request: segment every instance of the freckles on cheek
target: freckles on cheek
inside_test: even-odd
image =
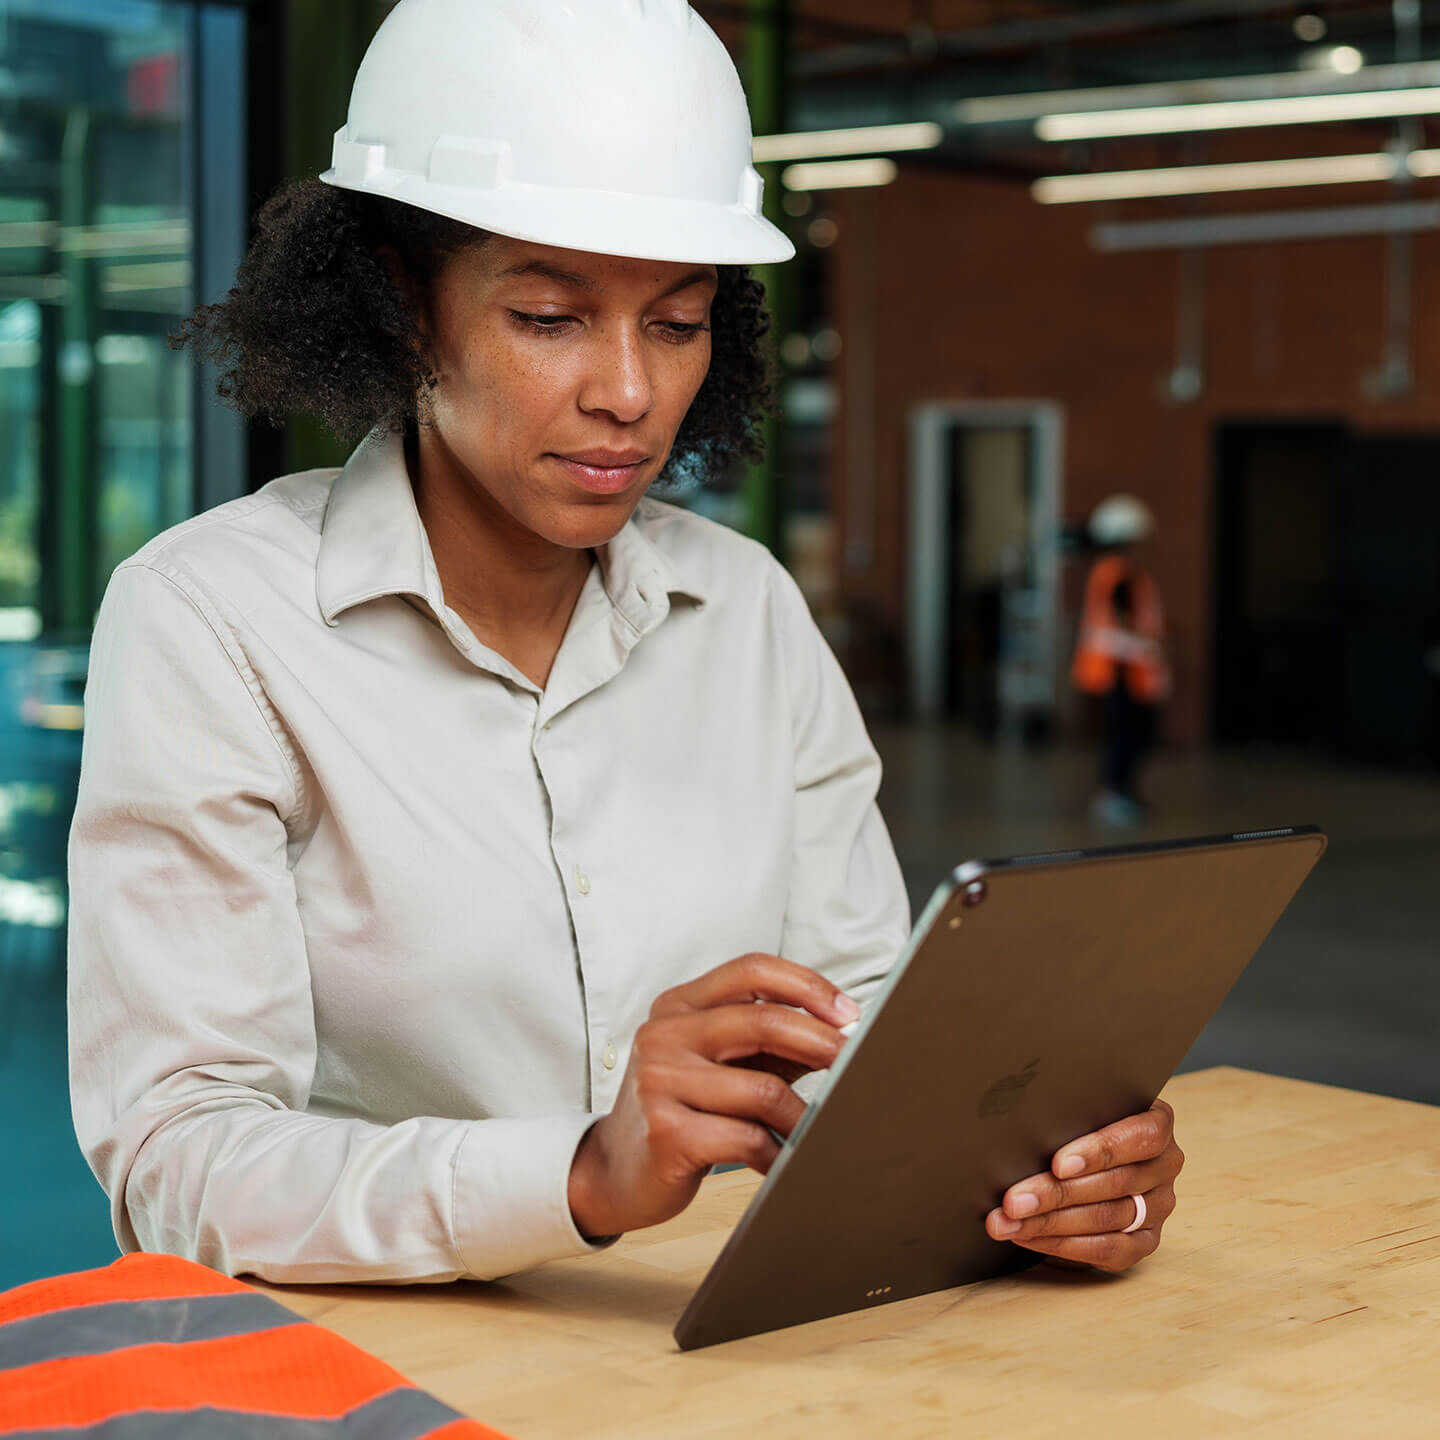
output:
[[[707,353],[703,358],[703,362],[695,367],[689,374],[676,377],[676,382],[668,398],[670,407],[674,413],[674,423],[677,428],[697,398],[709,371],[709,358]]]
[[[524,471],[535,456],[552,448],[556,436],[567,432],[560,415],[568,392],[563,364],[482,326],[470,335],[465,343],[451,348],[451,362],[438,395],[453,449],[464,456],[470,469],[495,475],[516,467]]]
[[[453,410],[474,420],[494,412],[503,404],[504,394],[503,367],[497,365],[492,346],[487,345],[483,336],[476,336],[458,350],[455,364],[449,375],[449,402]]]

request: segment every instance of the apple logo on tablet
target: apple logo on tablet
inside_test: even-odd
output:
[[[1038,1057],[1025,1064],[1023,1071],[1003,1076],[991,1085],[981,1098],[977,1112],[980,1119],[1003,1115],[1016,1108],[1024,1097],[1026,1089],[1036,1077],[1040,1061]]]

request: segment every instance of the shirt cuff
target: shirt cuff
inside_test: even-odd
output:
[[[614,1242],[612,1238],[592,1243],[577,1230],[569,1205],[568,1184],[573,1158],[582,1138],[601,1116],[581,1113],[533,1119],[490,1119],[473,1122],[460,1145],[455,1164],[452,1215],[454,1242],[461,1266],[471,1278],[492,1279],[521,1271],[551,1260],[593,1253]]]

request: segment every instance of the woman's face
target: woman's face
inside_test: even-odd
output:
[[[527,530],[557,546],[586,549],[613,539],[666,462],[676,434],[707,373],[711,352],[709,316],[718,281],[715,266],[637,260],[591,254],[493,236],[447,261],[435,284],[428,321],[436,386],[429,399],[431,431],[421,445],[438,451],[447,470]]]

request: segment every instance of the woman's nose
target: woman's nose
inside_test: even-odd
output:
[[[630,424],[644,417],[654,405],[654,392],[642,336],[629,326],[615,326],[596,347],[591,368],[580,396],[580,407],[588,413],[607,413],[620,423]]]

